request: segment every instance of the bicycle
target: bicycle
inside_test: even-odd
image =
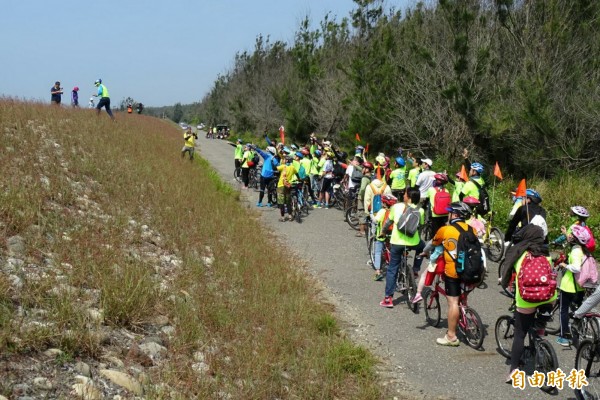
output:
[[[494,262],[497,262],[501,260],[504,254],[505,246],[503,233],[499,228],[492,226],[493,212],[490,212],[485,218],[486,221],[484,234],[480,241],[486,253],[488,259]]]
[[[526,367],[528,367],[531,372],[536,371],[545,374],[552,371],[556,371],[559,366],[557,356],[555,351],[551,344],[540,336],[533,325],[527,332],[527,341],[520,361]],[[512,345],[514,340],[515,328],[515,322],[514,315],[503,315],[498,318],[495,325],[495,336],[498,352],[507,359],[511,358]],[[555,391],[553,386],[546,385],[541,387],[541,390],[548,393]],[[514,300],[508,311],[515,311],[515,302]]]
[[[248,187],[251,188],[257,189],[259,188],[260,180],[260,173],[262,165],[263,164],[259,164],[256,168],[251,168],[249,171],[249,182]]]
[[[389,265],[391,258],[391,246],[389,240],[389,235],[385,241],[383,247],[381,257],[381,266],[380,264],[381,273],[385,273]],[[375,264],[375,241],[377,240],[375,236],[371,235],[369,239],[369,245],[368,245],[371,264],[374,268]]]
[[[468,294],[478,285],[475,284],[471,285],[465,285],[464,289],[459,297],[459,310],[458,331],[465,340],[467,345],[475,349],[479,349],[482,345],[485,337],[485,330],[483,324],[479,315],[473,308],[469,307],[467,302]],[[436,327],[440,324],[441,320],[440,295],[447,297],[445,289],[441,285],[441,278],[439,274],[435,278],[433,289],[426,292],[423,298],[426,320],[429,325]]]
[[[418,227],[421,239],[426,242],[432,239],[434,234],[433,229],[433,225],[431,217],[431,211],[429,206],[428,208],[428,202],[423,205],[425,211],[424,216],[424,223]]]
[[[303,213],[308,217],[309,213],[311,206],[310,201],[309,203],[310,195],[309,188],[310,182],[306,181],[301,183],[301,188],[300,192],[301,196],[301,208]]]
[[[302,216],[301,201],[298,196],[300,189],[301,184],[296,183],[292,185],[291,190],[291,207],[290,214],[293,220],[295,220],[299,223],[303,222],[302,221]]]
[[[584,370],[588,385],[579,389],[575,389],[575,395],[578,400],[596,399],[600,399],[600,338],[597,334],[591,338],[588,338],[580,342],[575,358],[575,370]],[[588,315],[595,320],[600,316],[600,314],[594,313],[589,313]]]
[[[408,308],[414,313],[416,313],[418,308],[418,303],[413,304],[411,300],[414,298],[417,292],[417,285],[415,279],[414,273],[412,269],[412,265],[409,265],[408,258],[409,250],[405,247],[404,247],[400,262],[396,279],[396,291],[400,293],[406,297],[406,303]]]
[[[242,181],[241,167],[238,167],[234,169],[234,171],[233,175],[235,180],[239,183],[243,182]]]

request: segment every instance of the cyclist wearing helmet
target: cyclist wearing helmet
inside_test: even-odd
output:
[[[486,184],[481,176],[484,170],[483,165],[477,162],[471,164],[471,167],[469,171],[469,180],[465,183],[459,196],[461,200],[465,197],[470,196],[475,198],[479,200],[479,188]]]
[[[277,200],[280,211],[280,222],[283,222],[287,220],[292,221],[293,219],[291,213],[292,209],[291,204],[291,190],[292,182],[296,180],[296,176],[297,172],[292,164],[292,156],[290,154],[284,158],[284,164],[277,166],[277,170],[280,172],[280,176],[277,187]],[[287,207],[288,213],[287,219],[285,216],[285,211]]]
[[[311,190],[315,199],[313,206],[315,208],[319,208],[320,204],[317,197],[320,191],[319,186],[320,181],[319,170],[319,163],[321,155],[321,150],[315,149],[308,158],[310,159],[310,167],[309,171],[310,187]]]
[[[586,222],[590,215],[587,209],[581,206],[574,206],[570,208],[571,212],[571,224],[568,229],[565,226],[561,226],[561,233],[563,234],[553,241],[554,244],[561,244],[565,242],[568,236],[571,232],[574,226],[580,226],[585,227],[588,232],[590,236],[590,239],[586,245],[588,251],[593,252],[595,251],[595,241],[594,236],[591,230],[587,225]]]
[[[391,179],[391,186],[392,194],[397,198],[403,198],[404,192],[406,188],[406,164],[404,158],[397,156],[394,161],[395,165],[395,169],[391,171],[390,177]]]
[[[513,236],[517,230],[518,225],[521,224],[519,229],[523,229],[527,224],[532,223],[539,224],[545,232],[547,236],[547,226],[544,228],[546,217],[546,210],[540,205],[542,199],[538,192],[533,189],[526,189],[526,198],[523,205],[519,208],[509,223],[505,236],[505,241],[512,241]]]
[[[108,89],[104,85],[102,82],[102,79],[96,79],[96,82],[94,82],[94,86],[98,87],[98,93],[93,96],[100,97],[100,101],[98,101],[98,105],[96,105],[96,115],[100,115],[100,110],[104,107],[109,117],[114,121],[115,117],[110,109],[110,97],[108,93]]]
[[[234,154],[234,159],[235,169],[239,168],[241,167],[244,153],[244,147],[241,142],[243,142],[241,138],[237,138]],[[209,128],[208,132],[211,132],[211,128]]]
[[[275,157],[276,153],[275,147],[269,146],[266,152],[255,146],[251,147],[264,159],[261,171],[260,182],[259,198],[257,203],[257,207],[261,207],[263,206],[262,202],[264,198],[265,189],[268,188],[269,184],[275,179],[275,172],[274,172],[279,164],[279,160]],[[276,204],[276,199],[272,198],[272,193],[268,190],[268,205],[273,206]]]
[[[72,91],[71,96],[71,103],[72,107],[77,108],[79,107],[78,94],[79,88],[76,86],[75,86]]]
[[[555,342],[566,347],[570,346],[569,311],[570,303],[575,303],[579,307],[583,299],[584,290],[578,283],[575,278],[574,273],[580,272],[581,267],[586,256],[591,255],[587,250],[586,246],[590,239],[590,235],[585,227],[578,225],[572,225],[571,232],[567,237],[567,241],[571,247],[568,257],[568,263],[562,263],[558,266],[564,269],[563,276],[560,282],[559,290],[560,312],[560,322],[561,328],[560,335]]]
[[[365,150],[363,146],[361,145],[357,145],[355,149],[355,156],[358,156],[364,159],[364,150]]]
[[[381,307],[393,308],[393,297],[396,287],[396,276],[405,250],[415,250],[415,255],[413,266],[413,271],[416,275],[420,270],[422,259],[420,255],[423,251],[425,244],[420,238],[418,229],[412,236],[405,235],[401,230],[396,228],[402,214],[406,211],[407,207],[416,208],[420,198],[420,193],[418,189],[414,188],[409,188],[404,195],[404,201],[396,204],[391,207],[388,217],[383,224],[382,235],[386,232],[393,226],[390,240],[391,248],[391,259],[386,274],[385,298],[380,302]],[[420,222],[422,225],[424,218],[423,209],[419,209],[420,217]]]
[[[436,340],[437,344],[445,346],[459,346],[459,341],[456,335],[456,331],[459,315],[459,298],[461,294],[461,281],[456,271],[455,260],[457,256],[457,242],[461,233],[456,226],[459,226],[462,230],[473,229],[465,222],[471,216],[471,210],[469,206],[462,202],[455,202],[450,204],[447,209],[449,213],[449,221],[448,225],[442,226],[435,234],[432,240],[432,246],[444,245],[444,260],[445,264],[444,275],[444,279],[448,305],[448,329],[445,336]]]
[[[434,236],[438,229],[445,225],[448,220],[448,213],[447,209],[451,202],[451,196],[449,192],[445,187],[445,186],[448,181],[447,175],[438,173],[434,175],[434,180],[433,187],[429,187],[427,194],[430,207],[429,210],[431,212],[432,230]]]
[[[373,267],[376,272],[374,278],[375,281],[381,281],[384,277],[381,271],[381,261],[383,249],[388,236],[390,232],[384,232],[382,233],[384,221],[388,218],[391,207],[397,203],[397,198],[391,195],[382,195],[382,208],[374,215],[375,231],[375,240],[373,244],[374,248],[374,260]]]
[[[476,233],[479,238],[483,237],[485,230],[485,223],[483,219],[476,214],[477,207],[480,203],[479,200],[471,196],[468,196],[463,199],[463,202],[469,206],[473,212],[471,218],[466,221],[470,226],[472,226]]]

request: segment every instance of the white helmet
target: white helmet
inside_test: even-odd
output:
[[[277,151],[276,152],[276,148],[272,146],[268,146],[266,149],[268,152],[274,155],[275,155]]]

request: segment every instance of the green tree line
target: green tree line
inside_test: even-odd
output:
[[[498,161],[510,172],[552,176],[561,171],[597,171],[600,164],[596,151],[600,146],[600,2],[593,0],[442,0],[417,4],[403,13],[393,8],[386,9],[382,0],[354,0],[355,8],[349,16],[338,20],[328,14],[316,25],[307,17],[300,23],[292,43],[272,42],[269,37],[258,36],[253,51],[236,53],[232,69],[217,78],[210,92],[198,103],[189,107],[190,113],[204,119],[207,124],[227,122],[237,131],[247,131],[259,134],[266,130],[273,133],[283,124],[288,135],[301,143],[312,131],[348,146],[355,144],[355,133],[374,151],[400,147],[433,157],[456,159],[463,148],[471,148],[474,156],[490,163]]]

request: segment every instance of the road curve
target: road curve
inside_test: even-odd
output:
[[[323,283],[339,316],[347,323],[347,332],[354,341],[369,348],[384,361],[384,381],[393,381],[398,389],[397,398],[450,399],[561,399],[574,398],[573,391],[568,387],[553,397],[536,388],[526,387],[523,391],[503,382],[509,369],[507,362],[496,350],[494,331],[495,320],[501,315],[507,314],[510,300],[502,294],[495,282],[497,265],[492,263],[489,267],[491,272],[487,288],[475,290],[469,297],[469,303],[479,314],[488,331],[481,351],[474,350],[463,343],[457,349],[436,345],[435,340],[445,334],[445,302],[442,298],[442,323],[440,329],[426,325],[424,313],[414,314],[402,303],[391,309],[379,307],[379,301],[383,298],[385,282],[373,282],[373,271],[366,263],[368,256],[364,239],[356,237],[344,220],[341,212],[334,209],[315,209],[299,224],[295,222],[278,222],[279,213],[276,209],[255,207],[258,195],[254,190],[242,191],[242,198],[247,206],[260,211],[266,228],[271,229],[312,266],[310,272]],[[207,139],[201,131],[196,145],[200,156],[207,160],[226,182],[238,187],[233,177],[233,149],[226,141]],[[574,367],[575,350],[555,346],[561,369],[567,373]],[[549,341],[554,342],[554,336],[548,336]]]

